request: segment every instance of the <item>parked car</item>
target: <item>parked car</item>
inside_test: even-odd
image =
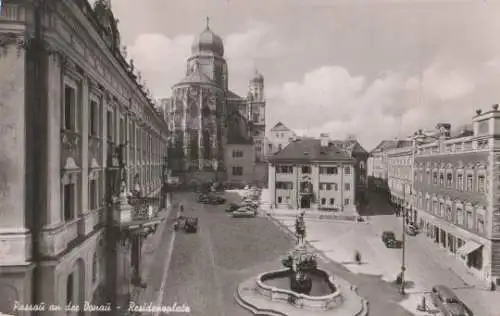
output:
[[[416,236],[419,232],[418,228],[415,226],[411,224],[407,224],[409,225],[406,225],[406,230],[405,228],[406,234],[407,234],[411,236]]]
[[[397,241],[394,232],[390,231],[384,231],[382,234],[382,240],[386,247],[391,248],[395,248],[397,245]]]
[[[187,233],[196,233],[198,228],[198,218],[196,217],[186,217],[184,223],[184,231]]]
[[[237,204],[233,203],[231,203],[226,209],[225,211],[229,213],[237,210],[240,208],[241,208],[241,206]]]
[[[431,299],[434,306],[438,308],[442,315],[451,316],[473,316],[469,309],[465,305],[455,294],[451,289],[443,285],[437,285],[432,288],[431,293]]]
[[[226,202],[226,198],[225,197],[214,194],[209,194],[203,193],[197,196],[197,200],[199,203],[206,204],[214,204],[216,205],[223,204]]]
[[[232,217],[236,218],[240,218],[244,217],[246,218],[251,217],[255,217],[257,213],[256,210],[253,209],[248,207],[240,207],[240,208],[232,212]]]

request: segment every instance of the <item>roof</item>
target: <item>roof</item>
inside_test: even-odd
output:
[[[278,122],[272,129],[271,127],[271,131],[292,131],[287,127],[281,122]]]
[[[332,140],[329,142],[331,142],[336,146],[345,150],[351,153],[352,154],[368,154],[368,153],[361,145],[357,140],[343,140],[345,141],[339,140]]]
[[[187,84],[194,83],[198,83],[217,84],[212,80],[200,69],[198,64],[196,62],[186,77],[176,84],[174,85]]]
[[[383,140],[369,153],[372,153],[378,151],[384,151],[397,148],[409,147],[413,143],[409,140]]]
[[[232,99],[238,99],[243,100],[243,98],[235,93],[229,90],[227,92],[227,98]]]
[[[292,142],[280,151],[269,157],[269,160],[277,161],[282,160],[301,160],[324,161],[354,161],[354,159],[350,158],[346,152],[333,145],[326,147],[321,146],[321,140],[310,138],[304,138]]]

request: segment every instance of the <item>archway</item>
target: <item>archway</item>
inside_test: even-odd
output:
[[[85,264],[83,259],[79,257],[76,261],[74,269],[72,274],[73,276],[73,285],[75,304],[77,304],[82,307],[86,299],[86,294],[87,288],[85,280]],[[79,315],[83,315],[83,309],[80,309]]]

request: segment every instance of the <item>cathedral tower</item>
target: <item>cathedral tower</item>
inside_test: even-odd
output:
[[[207,17],[206,28],[192,44],[191,51],[192,56],[187,61],[188,73],[195,63],[199,65],[202,72],[206,75],[225,91],[228,91],[228,73],[226,60],[224,58],[224,49],[223,40],[210,29],[209,20]]]
[[[251,122],[253,127],[252,131],[254,142],[256,157],[259,161],[264,158],[264,145],[266,122],[266,105],[264,93],[264,76],[256,70],[254,75],[249,84],[249,90],[247,100],[247,119]]]

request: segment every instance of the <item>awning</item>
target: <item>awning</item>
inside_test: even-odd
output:
[[[465,256],[473,252],[483,246],[484,245],[482,245],[470,240],[467,240],[465,244],[457,250],[458,254],[462,256]]]

